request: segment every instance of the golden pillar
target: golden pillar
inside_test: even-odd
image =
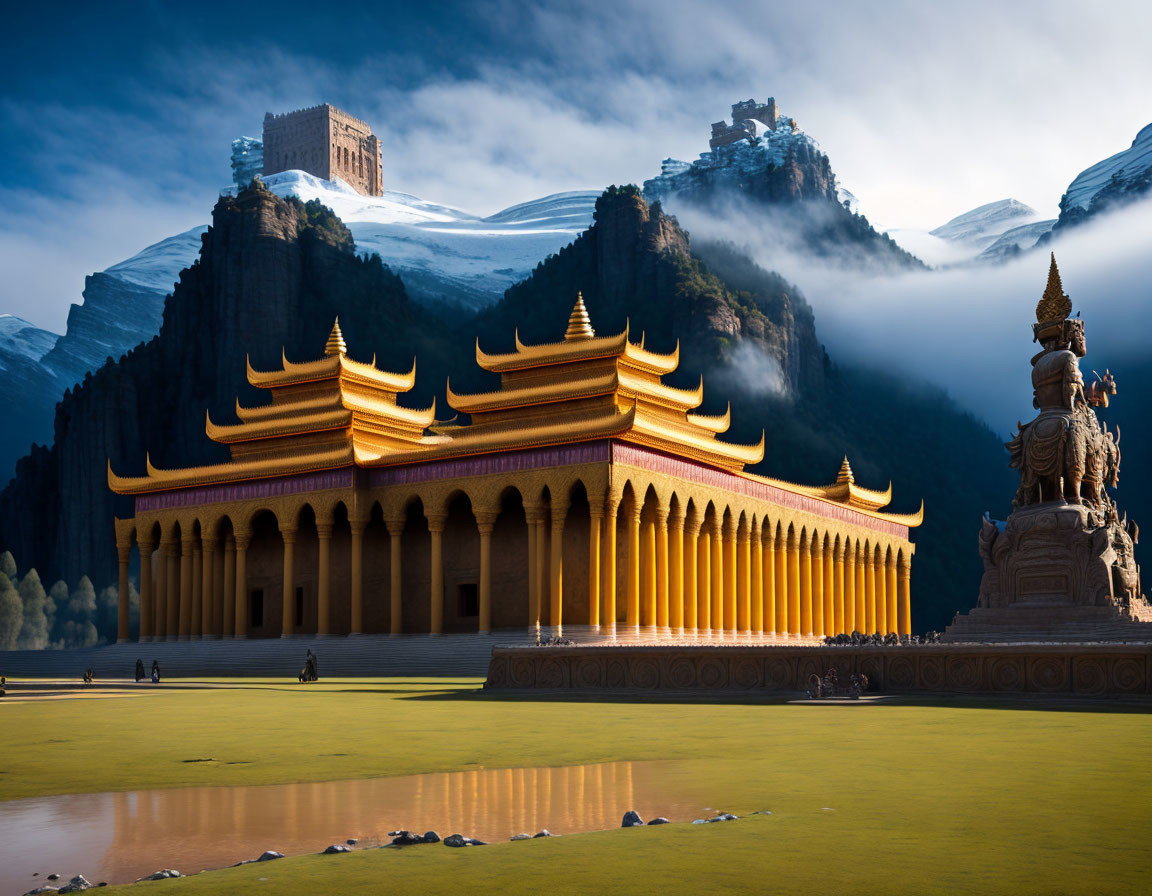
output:
[[[737,577],[737,530],[738,522],[735,516],[730,513],[723,526],[723,574],[724,578],[723,627],[725,631],[735,633],[738,624],[737,597],[738,582]]]
[[[676,513],[670,514],[668,520],[668,596],[669,610],[668,623],[674,634],[682,634],[685,626],[684,577],[684,514],[679,508]]]
[[[761,521],[757,519],[752,524],[749,535],[750,539],[750,554],[749,558],[750,572],[750,623],[751,629],[755,634],[764,632],[763,579],[763,559]]]
[[[447,517],[446,513],[425,513],[431,540],[430,561],[430,587],[429,591],[430,609],[430,633],[436,635],[443,634],[444,590],[443,538]]]
[[[800,617],[799,634],[806,636],[812,634],[812,582],[811,549],[808,530],[804,528],[800,536],[798,554],[800,602],[799,611]]]
[[[539,505],[525,503],[524,507],[528,542],[528,624],[530,628],[539,625],[539,593],[537,585],[537,568],[539,561],[537,555],[537,524],[540,512]]]
[[[235,547],[235,626],[234,637],[241,638],[247,638],[249,633],[249,601],[246,562],[246,552],[250,542],[250,535],[246,533],[236,533],[234,537]]]
[[[617,515],[619,504],[619,497],[611,496],[606,500],[602,545],[602,588],[604,605],[601,624],[607,627],[607,631],[614,632],[617,620],[616,597],[617,573],[616,563],[617,555]]]
[[[791,637],[799,637],[801,633],[801,579],[800,538],[794,527],[790,527],[787,536],[787,594],[788,600],[787,631]]]
[[[588,625],[595,630],[600,624],[601,547],[603,514],[603,499],[589,499],[590,520],[589,525],[588,570]]]
[[[856,625],[865,634],[871,633],[868,628],[866,575],[863,546],[858,540],[855,547],[855,589],[856,611]]]
[[[845,546],[843,539],[837,539],[834,552],[834,589],[836,604],[836,618],[837,632],[850,633],[854,626],[854,609],[851,595],[846,593]]]
[[[887,606],[886,618],[888,632],[901,633],[898,619],[897,571],[895,555],[890,549],[886,556],[885,573],[885,578]]]
[[[764,628],[765,633],[774,633],[776,629],[776,607],[777,595],[776,580],[777,576],[776,567],[776,546],[775,527],[769,520],[763,520],[761,528],[762,550],[763,604]]]
[[[294,529],[282,528],[281,532],[283,547],[282,628],[281,637],[291,637],[294,632],[295,603],[294,550],[297,531]]]
[[[779,524],[776,529],[774,542],[775,612],[776,625],[775,633],[785,637],[790,633],[789,614],[790,603],[788,582],[790,573],[790,566],[787,548],[787,533]]]
[[[202,617],[204,600],[203,595],[204,580],[203,573],[203,550],[199,541],[194,544],[192,554],[192,602],[189,637],[197,640],[201,635],[203,630]]]
[[[655,625],[662,630],[666,630],[669,625],[669,576],[668,511],[662,507],[657,507],[655,519],[655,543],[654,547],[655,579]]]
[[[898,559],[898,567],[897,571],[898,579],[897,590],[899,605],[898,613],[899,617],[899,634],[904,635],[911,635],[912,631],[910,607],[910,557],[901,552]]]
[[[834,635],[841,631],[842,618],[838,624],[837,619],[835,597],[835,582],[833,552],[833,544],[831,536],[826,535],[824,541],[823,561],[824,583],[823,591],[824,603],[824,621],[825,635]]]
[[[492,571],[491,553],[492,536],[497,515],[497,511],[474,511],[480,540],[480,566],[478,592],[479,606],[478,631],[488,633],[491,629]]]
[[[193,599],[192,590],[193,576],[192,571],[195,537],[189,534],[182,536],[180,544],[179,567],[178,622],[178,632],[179,640],[187,641],[190,637],[191,630]]]
[[[153,558],[152,553],[155,545],[149,540],[138,540],[138,547],[140,558],[140,641],[151,641],[153,633],[153,603],[154,599],[153,576]]]
[[[735,583],[736,587],[735,626],[740,632],[748,633],[751,629],[751,553],[749,523],[745,522],[736,532],[735,556]]]
[[[646,627],[655,626],[656,593],[655,527],[653,519],[641,518],[640,537],[640,625]]]
[[[865,591],[865,609],[866,619],[869,635],[878,631],[878,620],[876,612],[876,586],[875,563],[875,551],[871,548],[866,548],[864,559]]]
[[[818,637],[824,636],[823,556],[822,537],[818,534],[813,534],[810,539],[811,571],[811,584],[813,608],[812,617],[813,625],[812,634]]]
[[[331,636],[331,537],[333,529],[332,522],[317,521],[318,557],[317,602],[317,636]]]
[[[889,630],[887,618],[887,584],[885,570],[885,557],[878,546],[874,553],[875,589],[877,629],[881,634],[887,634]]]
[[[117,589],[118,599],[117,622],[117,643],[128,642],[130,625],[129,618],[129,573],[131,546],[130,536],[127,544],[121,543],[117,544],[118,560],[118,584]]]
[[[203,638],[210,638],[214,633],[214,606],[213,602],[214,598],[215,546],[212,538],[201,537],[202,564],[201,585],[201,617],[199,634]]]
[[[236,560],[236,539],[232,534],[228,534],[225,540],[224,551],[222,636],[229,638],[233,637],[236,631],[237,611]]]
[[[350,634],[354,635],[363,634],[363,536],[368,520],[350,519],[350,629]]]
[[[721,517],[718,512],[713,521],[713,525],[710,535],[710,563],[711,581],[710,586],[711,608],[711,630],[718,634],[726,628],[725,609],[726,590],[724,528]]]
[[[563,532],[568,505],[553,498],[551,509],[552,518],[551,541],[550,586],[550,624],[558,634],[562,629],[563,613]]]
[[[695,631],[698,625],[697,596],[698,572],[697,568],[698,552],[699,523],[694,519],[685,519],[683,533],[683,623],[686,631]]]
[[[549,561],[549,528],[547,516],[547,510],[542,510],[540,518],[536,522],[536,534],[537,540],[536,557],[537,561],[536,576],[536,587],[538,599],[536,608],[537,614],[534,624],[539,627],[543,618],[543,610],[548,604],[550,562]]]
[[[711,539],[709,523],[703,522],[699,534],[697,544],[697,624],[698,630],[708,633],[711,628]]]
[[[640,623],[640,568],[641,564],[640,551],[640,507],[635,496],[628,515],[628,543],[626,576],[627,588],[626,625],[631,629],[637,629]]]

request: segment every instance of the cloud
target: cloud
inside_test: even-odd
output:
[[[727,390],[737,390],[753,397],[783,396],[787,394],[787,381],[778,360],[753,343],[740,342],[721,365],[715,369],[705,378],[719,387],[720,392]]]

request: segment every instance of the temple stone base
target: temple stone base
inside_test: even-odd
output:
[[[657,646],[495,647],[484,688],[502,690],[550,690],[594,693],[606,691],[657,692],[734,692],[803,694],[812,675],[822,675],[834,667],[843,683],[855,672],[867,675],[872,690],[882,693],[1010,693],[1089,696],[1152,696],[1152,642],[1144,644],[943,645],[939,644],[897,647]]]
[[[945,643],[968,643],[1049,641],[1074,642],[1126,641],[1152,641],[1152,619],[1142,619],[1113,606],[1099,607],[1015,607],[1006,608],[976,608],[964,615],[958,615],[941,637]]]

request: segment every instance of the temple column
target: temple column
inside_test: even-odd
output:
[[[203,610],[204,602],[203,589],[204,585],[203,566],[203,551],[201,542],[196,542],[193,547],[191,562],[192,562],[192,601],[189,638],[194,639],[199,639],[203,632]]]
[[[210,639],[213,633],[214,557],[214,544],[211,538],[201,537],[201,610],[199,634],[202,639]]]
[[[711,632],[721,635],[726,626],[725,611],[726,585],[725,564],[724,525],[719,512],[714,518],[712,530],[710,534],[710,564]]]
[[[479,605],[478,631],[485,633],[491,631],[492,571],[491,552],[494,527],[498,511],[474,511],[480,540],[480,567],[478,591]]]
[[[645,627],[653,627],[655,623],[656,595],[655,572],[655,525],[653,519],[641,519],[639,566],[640,574],[640,626]]]
[[[845,570],[844,566],[845,546],[843,539],[837,539],[834,550],[833,561],[833,580],[835,607],[836,633],[850,633],[852,629],[852,619],[853,615],[850,597],[845,594]]]
[[[222,638],[225,624],[224,609],[226,598],[225,585],[226,567],[226,538],[222,537],[213,541],[213,569],[211,634],[214,639]]]
[[[897,590],[899,605],[898,613],[899,617],[899,634],[904,635],[911,635],[912,631],[910,607],[910,557],[900,553],[897,573],[898,577]]]
[[[350,631],[350,635],[358,635],[363,633],[363,536],[368,520],[350,519]]]
[[[777,599],[776,580],[776,560],[775,527],[769,520],[763,520],[761,526],[763,597],[763,632],[768,633],[776,633],[776,603]]]
[[[886,577],[885,572],[885,557],[878,546],[874,552],[875,595],[876,605],[877,630],[881,635],[889,633],[887,617]]]
[[[222,636],[229,639],[236,634],[237,611],[237,597],[238,591],[236,583],[237,559],[236,537],[230,533],[225,539],[224,554],[223,585],[223,603]]]
[[[181,540],[180,549],[179,572],[178,636],[180,641],[186,641],[190,639],[192,624],[193,596],[192,592],[193,576],[193,554],[195,542],[195,537],[191,535],[184,535]]]
[[[129,575],[131,544],[131,535],[126,543],[118,543],[117,547],[118,557],[118,580],[117,643],[127,642],[129,638],[130,625],[129,608]]]
[[[702,522],[697,542],[697,627],[699,632],[708,635],[711,629],[711,539],[711,530],[707,522]]]
[[[331,635],[331,538],[334,525],[330,522],[322,522],[318,520],[316,524],[318,547],[317,610],[317,636],[326,637]]]
[[[140,624],[139,641],[148,642],[152,640],[153,630],[153,604],[154,598],[153,575],[153,558],[152,553],[155,545],[149,540],[137,540],[140,559],[141,580],[140,589]]]
[[[736,530],[735,555],[735,583],[736,587],[735,604],[735,628],[744,634],[751,630],[751,565],[750,532],[747,524]]]
[[[165,559],[165,583],[164,596],[166,608],[165,613],[166,623],[164,633],[165,640],[177,641],[180,624],[180,541],[172,540],[167,544]]]
[[[566,500],[562,502],[558,498],[553,498],[551,507],[550,578],[550,625],[556,634],[562,633],[563,611],[563,534],[568,505]]]
[[[627,588],[626,624],[631,633],[638,629],[640,622],[640,516],[641,508],[634,495],[633,503],[628,515]]]
[[[390,595],[389,631],[393,636],[403,633],[403,575],[403,556],[402,536],[406,521],[406,515],[398,515],[386,520],[385,524],[389,535],[390,561],[389,565],[390,581]]]
[[[864,562],[863,545],[858,541],[855,548],[855,588],[856,610],[856,624],[866,635],[871,633],[868,629],[867,604],[866,573]]]
[[[655,521],[654,541],[655,589],[655,624],[661,632],[666,632],[669,626],[669,603],[670,599],[669,578],[668,510],[663,507],[657,507]]]
[[[443,628],[444,594],[443,535],[447,518],[446,513],[425,513],[431,540],[430,579],[430,633],[434,635],[442,634]]]
[[[799,633],[805,636],[812,635],[812,575],[810,535],[805,527],[800,537],[798,558],[799,572],[800,603],[799,610],[800,616]]]
[[[738,587],[737,572],[737,532],[738,522],[735,514],[730,512],[722,528],[723,548],[723,627],[726,632],[735,633],[737,629],[737,591]]]
[[[834,587],[833,548],[832,537],[826,533],[823,543],[823,559],[822,563],[823,579],[823,599],[824,611],[823,615],[824,633],[827,636],[835,635],[839,630],[836,619],[836,611]]]
[[[669,514],[667,525],[668,563],[668,602],[669,606],[668,623],[672,634],[679,636],[683,635],[685,626],[684,579],[684,513],[679,509],[674,513]]]
[[[763,583],[763,558],[761,526],[761,520],[755,519],[751,527],[749,534],[750,543],[749,547],[750,605],[750,626],[753,633],[762,634],[764,630]]]
[[[698,571],[697,567],[698,551],[699,522],[686,519],[684,523],[682,552],[683,556],[682,576],[683,580],[683,624],[686,632],[695,632],[698,626],[697,599]]]
[[[249,600],[246,561],[246,552],[250,542],[251,534],[238,532],[234,534],[235,556],[235,598],[234,605],[235,617],[234,638],[247,638],[249,634]]]
[[[812,609],[812,627],[811,634],[817,637],[824,637],[824,610],[823,587],[824,578],[823,567],[823,555],[822,536],[815,532],[810,539],[811,577]]]
[[[866,549],[864,559],[865,593],[865,613],[869,634],[876,633],[878,629],[878,620],[876,610],[876,587],[875,564],[875,552],[871,549]]]
[[[282,628],[281,637],[290,637],[294,634],[295,601],[294,550],[297,533],[295,529],[282,528],[281,532],[283,548],[282,597]]]
[[[524,507],[528,544],[528,568],[527,572],[528,586],[528,625],[531,629],[539,624],[539,594],[537,588],[537,568],[538,564],[537,551],[537,522],[540,511],[538,505],[525,503]]]
[[[604,605],[601,623],[607,631],[614,633],[617,619],[616,598],[617,571],[616,567],[617,549],[617,514],[619,503],[619,497],[610,496],[606,501],[602,547],[602,557],[603,595]]]
[[[588,624],[591,629],[596,630],[600,624],[601,545],[604,501],[598,498],[589,498],[590,521],[589,526],[588,566]]]
[[[779,524],[775,531],[774,545],[775,609],[775,634],[786,638],[790,631],[788,619],[790,601],[788,587],[789,567],[787,548],[787,532]]]
[[[536,570],[537,614],[534,625],[539,628],[543,615],[543,610],[548,601],[549,577],[548,522],[545,510],[537,521],[536,526],[537,547],[536,551],[537,565]]]
[[[885,570],[885,592],[887,603],[886,619],[888,631],[900,634],[901,632],[898,620],[898,606],[896,558],[893,552],[889,551],[886,557]]]
[[[787,536],[787,589],[788,601],[787,630],[790,637],[799,637],[801,633],[801,581],[800,538],[794,526],[789,529]]]

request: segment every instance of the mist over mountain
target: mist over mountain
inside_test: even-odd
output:
[[[1070,184],[1060,200],[1060,215],[1053,229],[1053,235],[1069,228],[1075,227],[1102,213],[1120,208],[1152,193],[1152,123],[1139,131],[1130,147],[1091,166],[1080,173]]]

